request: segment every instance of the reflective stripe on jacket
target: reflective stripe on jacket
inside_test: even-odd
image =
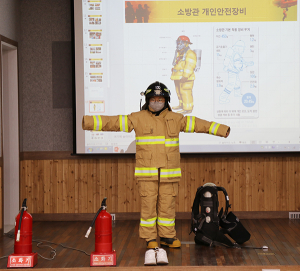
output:
[[[111,131],[117,131],[130,132],[134,129],[136,136],[136,162],[135,175],[138,180],[158,180],[159,177],[162,182],[175,182],[179,181],[181,177],[179,143],[179,132],[194,133],[206,133],[225,137],[229,127],[215,122],[210,122],[191,116],[184,116],[166,109],[157,116],[146,110],[144,110],[127,115],[111,116],[84,116],[82,126],[84,130]]]

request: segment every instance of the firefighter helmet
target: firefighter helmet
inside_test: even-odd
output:
[[[149,85],[145,92],[142,92],[141,95],[143,95],[146,97],[146,101],[147,100],[152,97],[159,96],[161,96],[165,98],[167,102],[170,102],[170,94],[171,94],[169,89],[162,83],[157,81]]]
[[[189,41],[191,40],[186,36],[182,35],[183,36],[179,36],[177,40],[178,42],[180,40],[188,43],[189,44],[193,44]]]

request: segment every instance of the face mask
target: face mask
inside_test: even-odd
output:
[[[184,42],[180,40],[179,40],[176,42],[177,46],[176,47],[177,51],[181,51],[184,47],[185,49],[185,42]]]
[[[150,102],[149,105],[154,111],[155,112],[157,112],[161,110],[161,108],[162,110],[165,104],[164,102],[157,102],[153,101],[155,102]]]

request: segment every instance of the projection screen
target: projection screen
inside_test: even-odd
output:
[[[186,114],[203,119],[225,124],[231,126],[231,135],[226,139],[205,134],[180,134],[180,151],[184,153],[247,152],[298,152],[300,148],[299,51],[299,25],[297,0],[229,0],[175,1],[74,0],[76,104],[76,153],[135,153],[135,133],[82,131],[81,125],[82,115],[126,115],[140,110],[141,92],[146,90],[147,86],[155,81],[162,81],[171,91],[171,107],[179,105],[180,95],[176,94],[175,83],[171,76],[177,61],[176,40],[181,36],[187,37],[190,42],[189,49],[194,52],[196,64],[192,84],[188,89],[189,95],[188,102],[193,104],[192,113]]]

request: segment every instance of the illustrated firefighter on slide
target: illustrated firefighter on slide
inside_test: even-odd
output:
[[[234,91],[234,97],[242,97],[241,88],[241,82],[239,76],[241,71],[248,66],[252,66],[254,65],[253,61],[248,62],[244,60],[243,56],[242,56],[245,50],[245,45],[244,41],[238,40],[232,47],[228,49],[224,61],[224,71],[228,72],[228,83],[225,88],[221,93],[219,97],[219,103],[222,104],[228,103],[230,102],[229,98],[228,98],[232,91]]]
[[[180,110],[176,113],[188,114],[192,112],[194,105],[192,89],[193,90],[195,75],[194,71],[197,71],[200,67],[201,54],[201,50],[192,50],[188,45],[192,44],[187,36],[181,35],[183,36],[179,36],[176,42],[176,47],[175,54],[172,65],[173,65],[171,77],[170,79],[174,81],[175,87],[179,102],[179,105],[171,108],[174,110]],[[196,51],[200,55],[197,57]],[[196,62],[198,57],[198,63]]]

